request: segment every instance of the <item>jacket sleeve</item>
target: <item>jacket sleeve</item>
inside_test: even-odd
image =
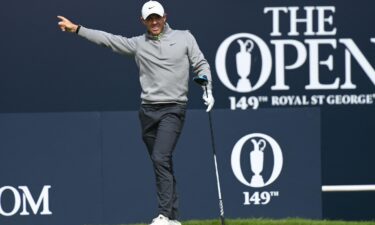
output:
[[[86,28],[82,26],[79,30],[78,35],[96,44],[110,48],[113,51],[120,54],[129,55],[134,55],[136,50],[136,45],[135,38],[127,38],[119,35],[115,35],[102,31]]]
[[[198,75],[206,75],[209,81],[207,88],[212,91],[212,79],[210,67],[208,63],[200,49],[193,35],[188,31],[187,32],[188,53],[189,60],[194,72]]]

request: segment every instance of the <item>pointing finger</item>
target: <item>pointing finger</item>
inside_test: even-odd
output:
[[[57,16],[57,18],[58,18],[65,22],[69,20],[62,16]]]

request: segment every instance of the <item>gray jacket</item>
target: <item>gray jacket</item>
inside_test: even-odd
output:
[[[78,34],[83,37],[95,43],[109,48],[118,53],[126,55],[131,55],[135,57],[135,61],[139,69],[140,82],[142,90],[141,97],[143,104],[170,103],[187,103],[187,98],[189,75],[189,64],[193,67],[193,72],[199,75],[206,75],[210,81],[208,87],[211,90],[211,73],[209,64],[200,50],[194,37],[189,31],[173,30],[166,23],[163,33],[157,37],[153,37],[147,33],[139,36],[128,38],[119,35],[115,35],[105,32],[81,27]]]

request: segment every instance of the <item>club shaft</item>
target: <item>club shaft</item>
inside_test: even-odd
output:
[[[220,213],[221,225],[225,225],[224,210],[223,202],[222,198],[220,181],[218,167],[216,153],[216,149],[214,137],[212,121],[211,112],[208,112],[209,119],[210,133],[213,153],[214,159],[215,170],[217,185],[218,192],[219,202]],[[208,95],[207,86],[204,86],[206,95],[208,98]]]

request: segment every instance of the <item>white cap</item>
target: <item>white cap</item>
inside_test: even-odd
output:
[[[159,2],[150,0],[143,5],[142,10],[142,18],[145,19],[150,15],[152,14],[156,14],[160,16],[164,16],[164,9],[162,5]]]

